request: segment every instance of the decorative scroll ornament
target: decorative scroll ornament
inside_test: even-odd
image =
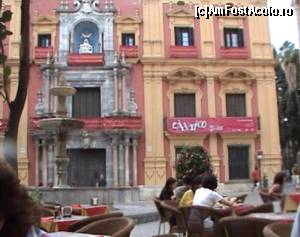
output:
[[[94,11],[99,12],[99,0],[76,0],[74,1],[75,11],[79,11],[84,13],[87,14],[88,14]]]

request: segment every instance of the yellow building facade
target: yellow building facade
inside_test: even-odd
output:
[[[144,166],[145,170],[145,185],[163,184],[168,176],[175,176],[176,149],[185,146],[205,146],[210,154],[214,171],[222,182],[232,181],[239,178],[234,170],[238,168],[238,164],[232,164],[236,158],[230,157],[230,146],[247,146],[247,175],[240,175],[241,179],[250,179],[250,174],[256,165],[261,165],[261,173],[267,175],[271,179],[281,168],[281,160],[279,139],[276,92],[275,86],[274,61],[270,44],[268,21],[267,17],[212,17],[208,19],[194,19],[194,4],[208,4],[225,5],[227,1],[177,1],[143,0],[143,27],[144,31],[143,48],[144,54],[142,60],[144,67],[143,73],[145,100],[145,129],[146,137]],[[172,129],[168,129],[164,123],[168,117],[177,117],[174,111],[176,107],[174,97],[180,94],[192,94],[194,98],[195,108],[193,117],[200,119],[215,118],[226,118],[228,111],[226,107],[228,95],[239,94],[244,96],[245,116],[254,118],[257,122],[257,130],[253,132],[202,132],[184,133],[176,134]],[[226,36],[224,31],[229,29],[239,29],[243,31],[244,44],[240,47],[225,47]],[[194,42],[188,48],[177,43],[175,33],[177,27],[192,29]],[[253,1],[235,1],[231,3],[241,5],[251,5]],[[255,1],[256,6],[266,6],[266,1]]]

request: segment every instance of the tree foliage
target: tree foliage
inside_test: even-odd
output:
[[[300,88],[299,79],[300,74],[299,65],[299,50],[295,48],[294,44],[287,41],[283,43],[283,44],[278,53],[275,52],[275,56],[277,60],[277,63],[275,67],[276,77],[277,92],[278,102],[279,116],[280,128],[280,141],[282,149],[289,149],[290,146],[292,150],[292,156],[295,157],[297,152],[300,147],[300,107],[297,89]]]
[[[207,152],[203,147],[199,146],[194,147],[186,146],[181,149],[178,160],[177,160],[175,165],[176,173],[177,180],[180,181],[182,180],[184,176],[189,175],[196,177],[196,176],[205,172],[210,172],[212,171],[210,163],[210,158]]]

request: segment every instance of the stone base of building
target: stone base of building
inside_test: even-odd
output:
[[[39,190],[41,194],[42,200],[45,202],[56,202],[64,205],[77,204],[75,203],[89,204],[92,197],[98,197],[99,203],[111,205],[115,203],[130,203],[135,202],[140,200],[140,195],[138,187],[131,187],[109,188],[85,187],[59,188],[44,188],[28,187],[29,191]]]

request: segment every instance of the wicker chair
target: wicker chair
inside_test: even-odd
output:
[[[84,233],[98,235],[102,234],[103,235],[109,235],[112,237],[129,237],[131,232],[135,225],[135,221],[133,219],[126,217],[114,217],[106,219],[97,221],[96,221],[87,225],[80,229],[75,232],[78,233]]]
[[[252,208],[248,210],[242,211],[238,213],[238,216],[245,216],[252,213],[260,213],[273,212],[273,207],[272,203],[264,203],[266,204],[259,205]]]
[[[269,220],[256,218],[246,217],[224,217],[219,221],[217,231],[217,236],[220,237],[263,237],[263,228],[267,225],[271,223],[271,221]]]
[[[191,213],[188,222],[188,228],[189,236],[195,237],[198,236],[202,237],[215,236],[215,229],[219,220],[223,217],[224,217],[224,214],[216,209],[202,206],[192,206],[191,209]],[[204,222],[206,218],[207,218],[210,217],[214,223],[214,227],[209,229],[204,227]]]
[[[163,201],[161,204],[161,206],[164,212],[168,217],[174,216],[176,221],[176,225],[170,225],[170,233],[175,233],[184,234],[188,231],[186,223],[184,219],[183,213],[180,211],[179,207],[173,206]]]
[[[159,214],[160,218],[159,222],[158,235],[160,234],[161,230],[161,225],[166,223],[168,222],[168,220],[161,206],[161,201],[158,197],[154,197],[153,200],[154,203]],[[165,233],[165,225],[164,225],[164,229],[163,233]]]
[[[236,197],[236,202],[239,203],[244,203],[246,198],[248,195],[247,194],[243,194]]]
[[[97,215],[84,219],[80,221],[78,221],[72,224],[68,227],[68,232],[75,232],[80,229],[89,224],[96,221],[102,220],[113,217],[122,217],[123,215],[123,213],[121,212],[112,212],[110,213]]]
[[[293,223],[271,223],[264,227],[263,232],[264,236],[267,237],[290,237],[291,232]]]

